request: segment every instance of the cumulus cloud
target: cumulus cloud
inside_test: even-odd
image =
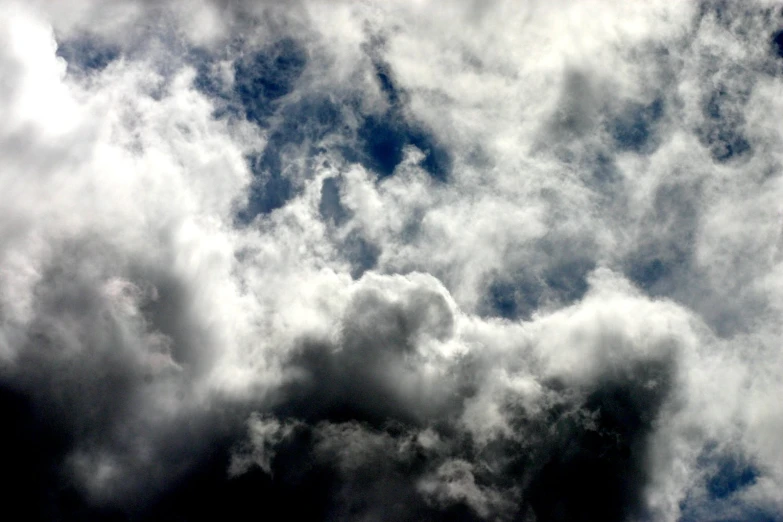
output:
[[[62,2],[7,0],[0,11],[0,385],[10,504],[34,520],[155,520],[256,517],[278,508],[301,520],[779,520],[783,515],[781,376],[781,129],[783,13],[773,2],[452,2],[297,2],[86,0]]]

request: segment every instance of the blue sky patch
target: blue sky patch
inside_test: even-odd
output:
[[[269,48],[239,58],[234,64],[234,88],[240,102],[244,108],[246,119],[262,126],[274,110],[273,102],[292,92],[297,81],[307,65],[307,54],[305,49],[293,39],[288,38],[279,41]]]
[[[452,167],[453,159],[450,152],[423,125],[409,121],[405,114],[404,107],[406,99],[404,91],[395,85],[389,66],[378,59],[373,60],[378,85],[387,98],[390,108],[381,114],[366,115],[358,128],[357,133],[361,151],[355,157],[362,165],[378,174],[381,179],[392,175],[395,169],[403,160],[405,147],[411,145],[417,147],[425,156],[421,164],[422,168],[435,180],[446,182]]]
[[[270,164],[264,160],[270,156],[263,154],[249,156],[247,160],[255,177],[251,187],[247,205],[238,212],[237,217],[240,223],[248,223],[260,214],[266,214],[283,206],[295,193],[292,183],[281,172],[279,168],[269,168]]]
[[[541,305],[552,304],[564,306],[580,300],[588,290],[587,275],[596,265],[589,259],[571,259],[554,263],[540,273],[522,271],[513,276],[501,276],[489,283],[485,298],[484,315],[497,316],[509,319],[528,319]]]
[[[251,169],[260,187],[251,195],[249,207],[244,211],[251,218],[258,214],[266,214],[284,205],[288,200],[299,192],[298,186],[292,179],[309,177],[313,159],[319,151],[318,142],[328,134],[342,127],[342,116],[338,106],[328,98],[308,99],[286,106],[279,110],[279,120],[271,131],[266,146],[260,154],[249,158]],[[293,161],[303,157],[305,161]]]
[[[772,46],[775,53],[779,58],[783,58],[783,28],[774,33],[772,37]]]
[[[745,488],[754,484],[759,475],[758,470],[751,466],[734,459],[729,458],[721,462],[716,473],[708,479],[706,486],[708,492],[711,498],[716,499],[724,499]]]
[[[361,152],[357,158],[362,165],[375,172],[382,178],[392,175],[395,169],[403,160],[405,147],[411,145],[417,147],[425,156],[421,163],[422,168],[435,180],[443,182],[447,181],[453,162],[451,154],[433,135],[420,126],[410,124],[392,112],[379,116],[372,115],[365,118],[358,130],[358,137],[362,145]]]
[[[364,121],[358,131],[359,138],[363,141],[363,154],[360,161],[365,167],[374,171],[382,178],[392,175],[396,167],[403,160],[403,149],[409,142],[404,126],[394,118],[389,116],[381,117],[369,116]]]
[[[646,105],[635,103],[626,108],[614,121],[610,122],[609,131],[617,148],[624,151],[640,152],[651,152],[654,144],[654,135],[655,125],[663,115],[664,105],[662,100],[657,99],[651,103]]]
[[[67,61],[69,72],[79,71],[86,72],[98,72],[104,69],[112,62],[120,57],[120,49],[116,46],[99,42],[96,38],[86,35],[82,35],[75,38],[61,41],[58,42],[57,55]]]

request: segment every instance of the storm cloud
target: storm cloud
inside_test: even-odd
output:
[[[335,2],[0,0],[0,446],[3,456],[5,508],[27,520],[332,520],[665,521],[783,520],[783,332],[780,321],[783,310],[783,10],[774,2],[455,1]]]

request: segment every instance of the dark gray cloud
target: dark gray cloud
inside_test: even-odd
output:
[[[780,520],[783,513],[780,316],[783,305],[781,250],[781,10],[770,2],[520,3],[508,2],[300,2],[81,0],[65,3],[8,1],[0,12],[0,209],[0,442],[9,479],[8,506],[30,520],[243,520],[280,512],[295,520]]]

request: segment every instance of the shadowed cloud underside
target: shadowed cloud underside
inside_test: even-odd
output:
[[[0,9],[0,411],[6,509],[26,520],[160,521],[285,519],[367,521],[783,521],[782,315],[783,309],[783,12],[773,1],[517,2],[266,2],[205,0],[28,2],[4,0]]]

